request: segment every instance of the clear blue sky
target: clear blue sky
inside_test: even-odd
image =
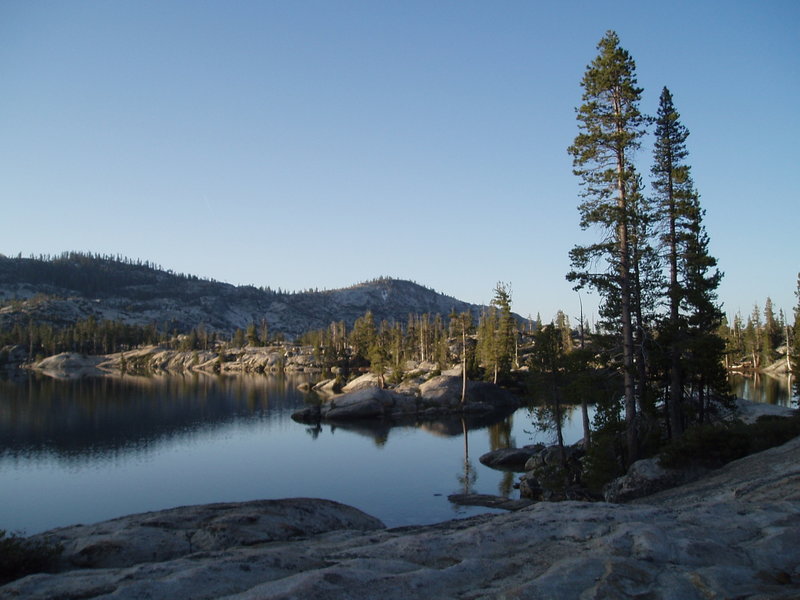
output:
[[[578,131],[573,110],[580,102],[580,79],[606,29],[614,29],[636,61],[645,112],[655,113],[661,86],[668,85],[689,131],[690,161],[704,208],[712,251],[726,275],[719,293],[726,312],[748,312],[767,298],[791,315],[800,260],[798,171],[800,163],[800,1],[583,2],[357,1],[4,1],[0,1],[0,252],[9,255],[83,250],[152,260],[174,270],[231,282],[287,289],[334,288],[384,275],[411,279],[467,301],[487,302],[497,281],[511,282],[515,311],[550,319],[560,307],[577,316],[579,299],[565,278],[570,247],[597,239],[578,227],[578,186],[566,149]],[[649,173],[650,149],[641,150],[639,170]],[[597,299],[583,295],[589,313]]]

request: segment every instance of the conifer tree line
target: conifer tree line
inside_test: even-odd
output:
[[[383,380],[387,374],[394,384],[402,379],[407,361],[434,363],[440,371],[460,363],[470,378],[482,378],[499,383],[507,382],[513,370],[521,365],[519,352],[524,334],[511,310],[511,293],[509,284],[497,283],[491,304],[476,317],[469,311],[460,313],[453,311],[445,317],[439,314],[410,314],[404,322],[383,320],[378,324],[370,310],[356,320],[349,331],[343,320],[332,324],[327,328],[306,333],[297,340],[301,344],[313,346],[315,355],[323,366],[328,367],[340,364],[344,361],[351,367],[368,367]]]
[[[725,344],[718,332],[724,318],[715,293],[722,277],[709,250],[709,239],[703,224],[704,211],[692,178],[687,141],[690,132],[682,122],[670,89],[663,87],[654,116],[646,115],[641,107],[643,89],[638,86],[635,61],[621,45],[616,32],[608,31],[599,42],[597,57],[588,65],[582,80],[582,103],[577,109],[578,133],[568,151],[581,186],[580,227],[599,233],[597,242],[574,247],[570,253],[572,269],[566,277],[580,288],[591,288],[601,296],[601,335],[593,336],[592,345],[604,346],[619,376],[623,409],[626,459],[629,464],[644,452],[649,438],[678,438],[689,425],[704,421],[713,396],[725,397],[727,386],[723,362]],[[645,165],[640,147],[651,130],[653,152]],[[649,170],[649,181],[642,175]]]
[[[92,316],[67,325],[57,326],[47,323],[38,323],[32,319],[24,323],[16,323],[8,329],[0,330],[0,348],[7,346],[18,346],[24,348],[31,359],[54,355],[63,352],[76,352],[86,354],[107,354],[131,349],[142,345],[159,344],[168,344],[175,338],[174,334],[168,334],[161,331],[153,324],[144,326],[127,324],[121,321],[99,320]],[[5,362],[5,357],[0,356],[0,363]]]
[[[90,316],[72,323],[57,326],[47,323],[39,323],[32,319],[15,323],[8,329],[0,330],[0,348],[7,346],[18,346],[23,348],[30,359],[38,359],[64,352],[75,352],[90,355],[112,354],[150,345],[181,351],[207,351],[216,352],[231,348],[262,347],[286,342],[285,336],[280,332],[273,333],[264,319],[259,324],[251,323],[245,329],[237,328],[228,334],[213,330],[202,323],[186,331],[177,328],[174,323],[129,324],[119,320],[100,319]],[[0,355],[0,365],[7,357]]]
[[[796,363],[793,359],[800,348],[800,304],[794,309],[794,313],[790,319],[780,308],[775,314],[772,299],[767,297],[762,309],[757,302],[745,319],[739,310],[731,319],[724,317],[719,332],[725,343],[725,364],[728,369],[738,371],[757,371],[776,364],[785,370],[796,375],[797,371]],[[800,299],[800,274],[796,294]]]

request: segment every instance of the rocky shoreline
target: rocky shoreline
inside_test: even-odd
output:
[[[60,573],[32,575],[0,587],[0,599],[197,599],[226,598],[240,600],[301,598],[334,599],[379,597],[385,600],[416,598],[641,598],[686,600],[716,598],[798,598],[800,587],[800,437],[784,445],[735,461],[697,481],[626,504],[577,502],[539,503],[506,514],[481,516],[426,526],[385,529],[379,521],[353,508],[325,500],[299,499],[187,507],[131,516],[92,525],[61,528],[35,537],[59,539],[65,548]]]
[[[286,344],[273,346],[232,348],[221,353],[210,351],[183,351],[154,346],[148,346],[124,352],[105,355],[86,355],[70,352],[54,355],[32,363],[21,365],[27,368],[52,377],[69,379],[92,376],[131,374],[176,373],[194,372],[230,374],[253,373],[322,373],[322,364],[314,357],[312,348]]]
[[[453,372],[405,382],[393,389],[382,389],[376,375],[367,374],[344,386],[342,394],[323,393],[329,386],[329,381],[324,381],[313,388],[321,394],[319,402],[293,413],[292,418],[300,423],[343,422],[371,420],[402,422],[409,419],[433,419],[454,415],[482,416],[513,412],[520,404],[519,400],[509,392],[491,383],[476,381],[467,381],[465,399],[461,402],[462,378]]]

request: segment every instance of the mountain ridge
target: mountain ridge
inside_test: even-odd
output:
[[[38,322],[60,327],[91,317],[134,325],[156,324],[159,328],[184,332],[202,324],[209,329],[226,333],[265,321],[271,331],[294,337],[311,330],[326,328],[332,322],[344,321],[349,327],[369,309],[377,321],[404,322],[410,314],[449,315],[452,311],[479,314],[483,307],[462,301],[410,281],[384,277],[334,290],[286,292],[246,285],[236,285],[172,272],[152,263],[114,257],[71,252],[55,257],[28,258],[0,256],[0,328],[7,329],[18,323]]]

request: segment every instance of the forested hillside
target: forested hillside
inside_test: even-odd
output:
[[[115,256],[102,256],[70,252],[54,257],[0,257],[0,333],[8,334],[16,328],[20,331],[33,325],[60,329],[89,319],[125,326],[136,326],[163,333],[183,333],[199,327],[225,334],[253,325],[292,338],[308,331],[327,327],[332,322],[343,322],[349,327],[369,309],[377,320],[405,321],[409,314],[447,315],[454,311],[478,313],[481,308],[441,294],[412,282],[383,278],[337,290],[293,292],[276,291],[267,287],[239,286],[172,272],[154,264]]]

